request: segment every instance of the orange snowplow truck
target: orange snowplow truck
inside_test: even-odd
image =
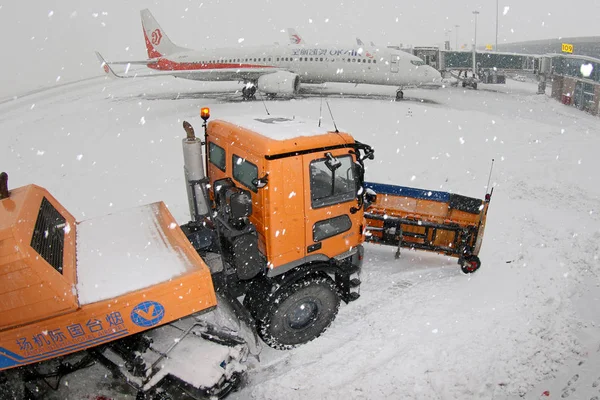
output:
[[[207,154],[204,167],[207,173],[192,173],[201,166],[192,166],[186,161],[186,173],[189,193],[192,222],[181,227],[200,254],[218,252],[225,255],[225,266],[222,272],[212,275],[217,287],[226,287],[232,297],[244,296],[244,305],[254,319],[259,336],[270,346],[279,349],[288,349],[318,337],[335,318],[341,301],[347,302],[357,300],[360,281],[358,277],[362,263],[365,228],[362,188],[364,158],[373,158],[373,150],[346,133],[332,132],[301,120],[268,116],[255,118],[239,117],[215,120],[205,125],[204,147]],[[215,210],[217,215],[210,218],[219,240],[211,239],[212,232],[205,229],[206,210]],[[196,205],[193,199],[210,198],[210,206]],[[189,140],[199,142],[188,125]],[[208,110],[203,109],[203,117],[208,120]]]
[[[114,365],[145,394],[161,381],[177,382],[172,390],[190,392],[190,387],[209,388],[209,395],[221,395],[234,387],[240,375],[230,373],[241,368],[220,367],[243,362],[243,355],[256,349],[253,333],[274,349],[289,349],[317,338],[331,325],[342,302],[358,300],[364,241],[434,251],[458,257],[473,273],[481,243],[489,199],[481,200],[453,195],[364,182],[364,160],[373,159],[374,149],[337,130],[329,131],[302,120],[269,116],[255,118],[240,116],[208,122],[209,109],[201,109],[205,137],[197,138],[191,125],[184,121],[183,163],[191,221],[179,227],[162,203],[78,223],[47,191],[32,185],[2,195],[0,214],[0,370],[51,359],[108,342],[107,350],[93,352],[96,360]],[[254,327],[252,334],[241,334],[218,341],[226,348],[216,359],[216,381],[204,380],[179,368],[186,361],[196,363],[216,353],[203,350],[203,343],[183,345],[190,332],[209,340],[227,335],[216,328],[196,330],[200,311],[214,310],[201,316],[225,310],[227,304],[233,316],[225,319]],[[166,333],[168,329],[186,333],[180,338]]]

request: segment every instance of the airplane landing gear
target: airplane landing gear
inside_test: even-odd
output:
[[[404,98],[404,94],[402,90],[403,89],[398,89],[396,92],[396,100],[403,100]]]
[[[256,86],[252,84],[246,84],[242,89],[242,96],[243,100],[254,100],[256,99],[255,95],[256,91]]]

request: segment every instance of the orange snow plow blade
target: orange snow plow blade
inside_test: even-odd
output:
[[[435,252],[458,258],[464,272],[473,272],[480,267],[479,253],[483,237],[491,193],[484,200],[443,192],[367,182],[364,186],[376,194],[374,201],[366,209],[365,217],[368,222],[366,241],[398,247],[397,257],[401,247]]]
[[[191,314],[216,307],[216,297],[209,269],[191,245],[163,203],[159,202],[78,223],[44,188],[30,185],[13,190],[9,197],[0,200],[0,328],[0,370],[16,367],[57,357],[109,342],[165,324]]]

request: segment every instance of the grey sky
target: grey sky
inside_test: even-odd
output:
[[[409,2],[372,0],[366,1],[341,0],[332,2],[309,0],[292,1],[258,0],[227,0],[203,3],[183,0],[160,1],[137,0],[126,1],[34,0],[30,1],[0,0],[0,36],[4,44],[0,78],[0,98],[42,87],[75,80],[99,74],[99,67],[93,51],[98,50],[108,59],[144,59],[146,55],[139,15],[139,9],[149,8],[172,40],[179,45],[200,49],[204,47],[239,46],[238,39],[244,38],[242,45],[269,44],[276,41],[285,44],[288,38],[280,30],[294,26],[308,42],[334,43],[352,45],[356,36],[381,46],[390,44],[437,45],[448,39],[454,47],[456,39],[455,25],[459,25],[458,40],[460,44],[471,44],[474,31],[473,10],[478,10],[478,44],[495,43],[495,0],[440,1],[422,0]],[[597,19],[600,14],[600,2],[596,0],[583,0],[576,2],[529,0],[498,0],[500,12],[499,43],[559,37],[600,35]]]

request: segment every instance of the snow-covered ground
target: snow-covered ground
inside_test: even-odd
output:
[[[408,90],[406,102],[392,102],[393,88],[340,85],[312,88],[312,93],[326,92],[337,125],[375,148],[376,159],[367,164],[367,180],[455,192],[480,198],[485,194],[491,160],[496,159],[492,180],[494,189],[482,251],[482,268],[475,275],[463,276],[453,258],[405,250],[399,260],[394,259],[394,249],[367,245],[360,300],[341,307],[337,318],[323,337],[289,352],[264,348],[260,363],[252,364],[248,386],[231,396],[235,399],[382,399],[528,399],[551,398],[589,399],[600,398],[600,159],[595,153],[600,149],[600,120],[537,94],[535,84],[511,81],[505,86],[484,85],[477,91],[452,88],[437,90]],[[214,118],[227,115],[265,115],[263,102],[239,102],[237,96],[226,91],[239,86],[231,83],[205,84],[166,78],[114,81],[96,78],[0,103],[1,169],[8,172],[10,187],[34,183],[48,188],[79,221],[163,199],[180,224],[188,220],[181,154],[182,120],[187,120],[200,130],[199,107],[210,106]],[[270,114],[293,115],[318,121],[321,101],[317,95],[293,100],[266,101]],[[74,396],[77,381],[66,379],[71,389],[62,389],[60,398]],[[339,96],[341,90],[354,97]]]

